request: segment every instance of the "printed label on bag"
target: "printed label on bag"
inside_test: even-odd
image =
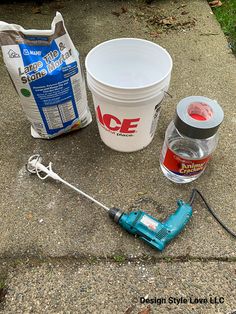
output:
[[[79,55],[66,30],[61,14],[57,12],[52,24],[51,32],[40,30],[36,31],[32,30],[33,34],[29,34],[31,31],[27,29],[28,35],[21,26],[13,24],[8,24],[0,21],[0,45],[2,50],[5,63],[16,89],[20,97],[24,111],[32,126],[31,131],[32,136],[38,138],[51,138],[84,126],[91,122],[91,115],[87,103],[86,90],[81,70],[80,64]]]
[[[194,160],[188,159],[184,159],[184,158],[177,155],[169,148],[168,147],[163,163],[166,168],[172,172],[178,175],[184,176],[188,176],[195,175],[201,172],[205,169],[206,165],[209,160],[211,156],[209,156],[203,159]]]

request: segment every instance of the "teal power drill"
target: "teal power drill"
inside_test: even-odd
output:
[[[138,211],[127,213],[122,212],[120,209],[115,208],[111,208],[108,212],[110,217],[124,229],[130,233],[137,236],[151,246],[156,249],[161,251],[165,248],[166,244],[176,237],[184,228],[190,219],[192,215],[192,208],[189,204],[185,203],[181,200],[178,200],[177,203],[178,207],[175,212],[171,215],[163,222],[161,222],[144,212],[140,210]]]
[[[130,233],[138,236],[144,241],[152,247],[161,251],[165,248],[166,244],[176,237],[181,232],[192,216],[192,208],[190,204],[185,203],[181,200],[177,201],[178,209],[163,222],[161,222],[141,210],[124,214],[119,208],[110,208],[101,203],[81,190],[72,185],[63,179],[52,170],[52,166],[51,162],[47,167],[42,164],[40,155],[34,155],[30,157],[26,166],[27,170],[31,173],[36,173],[40,179],[44,180],[49,177],[63,183],[92,201],[107,211],[110,217],[124,229]]]

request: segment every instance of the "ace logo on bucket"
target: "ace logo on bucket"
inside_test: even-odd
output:
[[[122,119],[122,120],[112,114],[102,113],[99,104],[96,108],[96,110],[97,118],[100,124],[108,131],[118,135],[129,136],[133,136],[133,134],[137,132],[138,123],[140,120],[140,118],[126,119],[128,118]]]

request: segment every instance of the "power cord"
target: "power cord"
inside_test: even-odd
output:
[[[214,210],[210,207],[206,200],[200,191],[196,189],[193,189],[188,203],[192,206],[193,203],[195,199],[197,193],[200,196],[205,205],[208,210],[220,225],[231,235],[236,238],[236,233],[227,227],[224,223],[217,215]]]

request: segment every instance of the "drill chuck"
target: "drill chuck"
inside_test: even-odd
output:
[[[116,222],[117,223],[119,223],[119,219],[120,219],[123,213],[123,211],[121,211],[121,209],[113,207],[112,209],[111,207],[108,213],[110,218]]]

